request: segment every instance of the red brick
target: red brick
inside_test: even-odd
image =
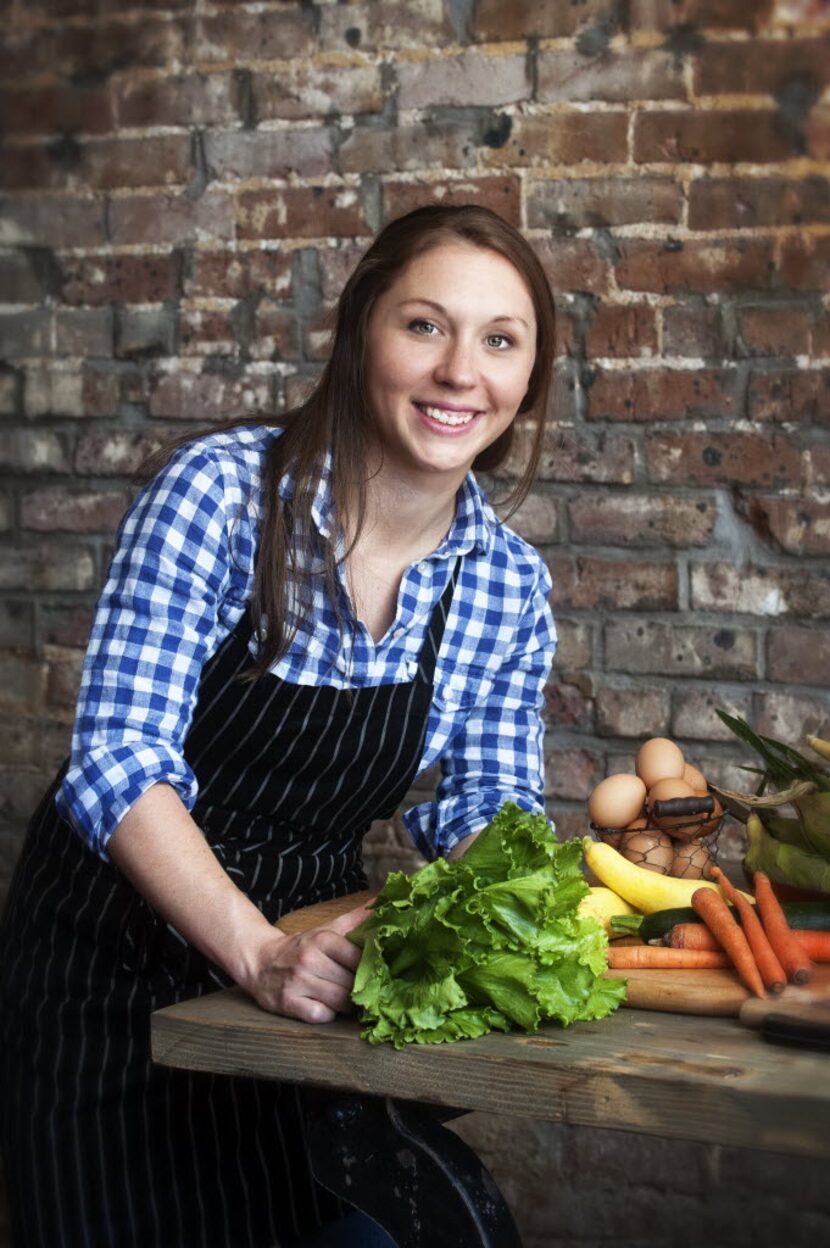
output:
[[[693,626],[643,620],[610,621],[605,628],[605,661],[607,670],[640,674],[653,674],[661,676],[691,676],[727,680],[751,680],[758,677],[755,633],[744,628]]]
[[[75,472],[80,475],[108,476],[133,476],[138,473],[150,455],[160,448],[163,440],[161,436],[124,430],[110,430],[105,432],[89,432],[80,437],[77,444],[74,462]]]
[[[100,201],[60,197],[47,199],[4,199],[0,204],[0,235],[3,245],[32,245],[61,249],[75,247],[91,248],[103,244],[106,240],[104,221],[104,204]]]
[[[149,127],[161,125],[202,126],[231,125],[243,119],[239,104],[239,91],[231,74],[214,73],[160,78],[121,78],[114,89],[120,127]]]
[[[315,63],[293,63],[286,72],[276,75],[271,72],[253,74],[251,79],[256,122],[272,119],[296,120],[344,113],[353,114],[376,113],[383,109],[384,97],[380,66],[367,64]]]
[[[585,342],[587,358],[621,358],[632,359],[656,354],[658,345],[656,321],[656,311],[647,305],[618,305],[600,304],[596,308],[590,322]]]
[[[825,306],[813,328],[811,352],[816,359],[830,356],[830,306]]]
[[[758,733],[795,745],[809,755],[809,751],[802,744],[806,735],[830,738],[830,701],[825,693],[823,699],[820,694],[816,698],[776,692],[768,692],[756,695],[760,704],[759,713],[754,721]],[[820,762],[817,755],[815,761]]]
[[[181,306],[179,316],[179,331],[180,353],[185,357],[219,353],[229,355],[237,353],[239,345],[231,319],[232,307],[205,307]]]
[[[329,358],[335,319],[335,309],[326,307],[319,316],[306,320],[302,327],[302,333],[304,344],[304,358],[317,361],[324,361]]]
[[[93,620],[94,611],[92,606],[75,603],[67,604],[48,602],[38,603],[38,636],[40,644],[85,649],[87,644]]]
[[[4,493],[0,495],[0,532],[7,533],[11,531],[13,525],[14,509],[14,501],[9,494]]]
[[[113,245],[123,245],[200,243],[207,240],[231,240],[234,234],[233,199],[226,191],[209,190],[196,200],[182,194],[160,195],[140,195],[114,199],[110,206],[110,235]]]
[[[580,619],[571,619],[558,613],[556,622],[558,637],[558,644],[554,661],[554,671],[559,672],[573,671],[579,673],[593,665],[593,636],[594,630],[590,622]]]
[[[805,236],[783,240],[779,270],[780,285],[801,291],[816,291],[824,295],[830,287],[830,235],[818,236]]]
[[[28,251],[11,251],[0,256],[0,298],[4,304],[19,304],[38,303],[45,300],[51,291],[51,280],[46,266],[39,262],[40,257]]]
[[[618,284],[625,289],[660,293],[717,292],[767,290],[771,285],[774,262],[772,244],[768,239],[733,238],[726,240],[691,242],[672,240],[662,243],[641,239],[619,239],[617,243],[620,255],[615,267]]]
[[[569,530],[571,541],[577,544],[605,544],[628,547],[673,547],[682,548],[707,545],[711,539],[717,517],[715,503],[707,499],[679,498],[673,495],[635,494],[606,494],[583,491],[568,502]]]
[[[676,370],[648,369],[600,372],[588,391],[589,420],[646,421],[680,419],[697,416],[734,417],[739,393],[739,375],[736,370]]]
[[[793,615],[803,619],[830,617],[830,576],[815,569],[745,566],[739,566],[719,561],[693,564],[690,570],[691,601],[693,608],[705,611],[726,611],[770,617]]]
[[[191,157],[192,141],[190,135],[150,135],[144,138],[126,138],[93,140],[81,147],[81,158],[77,169],[71,172],[69,182],[95,189],[115,189],[138,187],[182,185],[188,182],[193,173]]]
[[[599,295],[609,294],[611,282],[611,264],[599,251],[593,239],[548,238],[540,240],[534,240],[532,244],[556,295],[564,291],[581,291]]]
[[[87,591],[95,587],[95,564],[92,551],[86,547],[59,542],[20,546],[5,551],[0,573],[0,588],[16,590],[71,591]]]
[[[185,272],[184,291],[186,296],[240,299],[261,291],[274,297],[289,298],[292,290],[291,256],[283,252],[258,249],[239,251],[198,251],[188,258]]]
[[[107,357],[113,354],[113,313],[110,307],[59,309],[55,313],[56,353],[62,357]]]
[[[318,10],[320,26],[319,39],[321,49],[325,51],[342,51],[349,49],[365,52],[383,49],[417,49],[436,47],[443,48],[457,40],[443,0],[423,0],[403,5],[393,0],[370,0],[363,3],[350,3],[346,5],[321,5]]]
[[[636,562],[632,560],[577,556],[573,557],[555,557],[547,562],[554,582],[553,595],[554,606],[563,605],[568,609],[671,610],[677,606],[678,577],[675,563]]]
[[[605,684],[597,693],[597,731],[600,736],[618,736],[642,739],[667,732],[669,718],[669,698],[667,690],[632,686],[617,688]]]
[[[544,703],[542,714],[545,721],[555,729],[571,728],[581,732],[592,732],[594,725],[594,700],[581,689],[558,676],[555,680],[550,681],[544,688]]]
[[[21,397],[23,382],[23,375],[20,370],[11,369],[4,365],[0,371],[0,416],[16,416],[20,411],[22,406]]]
[[[782,423],[801,422],[805,423],[830,424],[830,369],[805,369],[796,371],[778,371],[770,373],[751,373],[748,387],[748,415],[752,420]]]
[[[596,100],[626,103],[632,100],[686,99],[686,90],[680,60],[664,49],[640,48],[609,49],[596,56],[586,57],[575,55],[571,48],[541,51],[538,56],[538,85],[536,97],[540,102],[592,102]]]
[[[819,688],[827,687],[830,668],[830,635],[826,628],[810,629],[793,626],[784,626],[770,631],[767,641],[767,679],[784,683],[811,685]]]
[[[0,312],[0,359],[10,359],[49,355],[52,354],[51,336],[52,326],[52,316],[45,308],[24,312]]]
[[[711,689],[681,688],[672,691],[671,735],[675,738],[686,738],[710,741],[721,740],[735,743],[734,733],[715,714],[716,707],[723,709],[730,713],[751,720],[752,693],[736,694],[719,690],[714,693]]]
[[[813,318],[806,310],[778,305],[767,307],[749,307],[738,310],[738,322],[743,348],[742,354],[755,356],[806,355],[809,351]]]
[[[645,447],[649,479],[656,482],[674,482],[684,485],[742,484],[759,486],[764,489],[799,486],[802,476],[801,452],[796,444],[778,435],[769,436],[750,433],[659,433],[646,434]]]
[[[783,40],[762,39],[739,42],[709,42],[698,50],[693,63],[693,88],[696,95],[747,94],[762,94],[775,95],[793,80],[807,80],[820,93],[820,87],[830,84],[830,58],[826,41],[820,38],[790,39]]]
[[[84,414],[82,378],[80,372],[34,367],[28,370],[26,378],[24,396],[24,409],[27,416],[36,418],[48,415],[78,417]]]
[[[305,188],[242,192],[237,199],[237,230],[239,239],[351,236],[371,234],[360,192],[353,188],[317,187]]]
[[[0,109],[2,113],[5,133],[9,135],[62,135],[78,132],[96,134],[114,130],[114,112],[111,94],[107,88],[58,84],[45,86],[21,87],[0,91]]]
[[[536,491],[529,494],[521,505],[506,521],[510,528],[532,543],[541,544],[558,542],[560,537],[559,500],[554,496]]]
[[[787,159],[792,153],[790,146],[775,125],[776,114],[770,110],[722,110],[640,112],[635,115],[633,159],[639,163],[662,162],[685,162],[696,163],[747,162],[762,164]]]
[[[423,125],[402,125],[389,129],[360,125],[351,130],[338,149],[337,166],[342,173],[375,174],[380,171],[386,174],[399,171],[435,169],[443,175],[449,170],[469,168],[475,164],[482,139],[481,126],[475,118],[460,118],[427,128]]]
[[[50,707],[70,709],[75,707],[79,690],[83,665],[83,654],[63,654],[49,659],[47,666],[46,704]]]
[[[679,223],[683,207],[683,195],[680,185],[670,178],[643,176],[636,178],[623,177],[611,178],[569,179],[556,178],[528,182],[526,195],[528,227],[570,229],[623,225],[642,222]]]
[[[722,322],[722,311],[719,306],[710,307],[697,301],[663,308],[663,353],[667,356],[694,357],[721,357],[731,354]]]
[[[65,303],[93,305],[114,302],[139,303],[153,303],[174,299],[178,296],[181,274],[181,255],[175,251],[164,255],[148,255],[130,254],[114,256],[104,254],[79,257],[65,257],[63,261],[63,299]]]
[[[36,706],[41,701],[46,672],[44,664],[33,658],[0,656],[0,706],[17,715],[25,708]]]
[[[635,460],[632,440],[625,436],[614,434],[594,434],[566,426],[546,428],[538,475],[539,481],[585,482],[630,484],[634,478]],[[529,442],[529,430],[517,423],[515,443],[509,460],[499,472],[506,476],[516,476],[526,462]]]
[[[235,68],[246,62],[285,60],[307,56],[313,53],[315,40],[314,15],[311,10],[300,5],[284,5],[275,9],[252,13],[236,7],[218,14],[199,18],[196,23],[194,42],[191,52],[194,61],[227,64]]]
[[[669,31],[678,26],[698,26],[702,28],[747,30],[753,31],[767,22],[774,5],[774,0],[755,0],[749,5],[746,0],[629,0],[629,19],[632,29]]]
[[[113,416],[117,414],[121,397],[121,374],[114,372],[85,367],[83,371],[82,390],[82,404],[84,413],[89,417],[106,416]]]
[[[830,556],[830,503],[807,498],[786,498],[753,494],[736,500],[739,512],[762,538],[770,540],[785,553],[798,556]]]
[[[332,171],[333,140],[329,131],[321,128],[267,131],[254,130],[212,131],[205,135],[206,158],[213,175],[219,179],[238,178],[286,178],[292,175],[304,178],[319,177]]]
[[[823,223],[830,221],[830,180],[817,174],[804,178],[758,177],[696,178],[689,188],[688,224],[691,230],[701,230],[777,226],[790,224]]]
[[[603,776],[602,758],[599,753],[585,749],[564,749],[557,747],[545,753],[546,795],[566,800],[586,801],[595,786]]]
[[[618,162],[627,160],[627,139],[628,117],[625,111],[608,111],[600,113],[579,112],[559,113],[549,116],[519,116],[513,119],[510,135],[504,144],[496,148],[482,147],[480,158],[484,165],[535,166],[542,164],[562,164],[577,165],[583,162]]]
[[[544,5],[535,0],[514,0],[507,6],[500,0],[480,0],[475,6],[470,28],[473,39],[481,41],[522,40],[535,36],[546,38],[572,35],[588,23],[610,23],[617,14],[612,0],[584,0],[579,4],[573,4],[571,0],[545,0]]]
[[[299,356],[297,336],[297,324],[295,314],[267,299],[258,304],[255,315],[255,328],[252,344],[251,355],[253,359],[281,361],[296,360]]]
[[[805,155],[815,161],[830,162],[830,107],[813,107],[804,123],[804,131]]]
[[[330,303],[337,299],[342,289],[365,250],[365,246],[344,242],[339,242],[332,245],[318,247],[317,254],[320,276],[321,293],[324,300]]]
[[[520,183],[516,177],[494,177],[428,180],[421,179],[413,182],[385,182],[383,188],[383,220],[389,221],[427,203],[455,206],[471,203],[490,208],[512,224],[521,226]]]
[[[68,441],[65,435],[50,430],[13,429],[0,431],[0,470],[26,474],[64,473],[70,470]]]
[[[207,421],[255,414],[269,409],[269,379],[260,375],[243,376],[235,380],[211,374],[174,373],[159,378],[150,399],[150,413],[157,417]]]
[[[514,103],[529,98],[532,89],[525,55],[483,54],[476,50],[468,50],[458,55],[410,61],[400,60],[397,65],[398,105],[400,109],[416,109],[439,106],[496,106]]]
[[[64,24],[55,29],[52,45],[48,49],[49,62],[48,71],[77,81],[90,77],[98,79],[126,69],[165,67],[180,60],[184,54],[189,34],[188,23],[167,16],[143,18],[139,12],[131,21],[116,20],[93,24],[74,25]]]

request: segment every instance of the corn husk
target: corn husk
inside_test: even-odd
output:
[[[795,845],[776,840],[763,826],[758,814],[751,814],[747,821],[748,846],[744,864],[749,873],[763,871],[771,880],[799,888],[830,893],[830,861],[817,854],[810,853]]]

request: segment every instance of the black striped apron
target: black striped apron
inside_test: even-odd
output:
[[[291,1086],[153,1068],[149,1051],[149,1017],[153,1010],[226,984],[224,976],[157,916],[113,866],[102,862],[56,814],[54,797],[61,773],[33,817],[11,888],[0,941],[0,1085],[3,1150],[11,1199],[15,1248],[256,1248],[287,1242],[340,1215],[343,1206],[315,1184],[310,1174],[295,1090]],[[228,874],[272,922],[293,909],[365,887],[360,843],[372,820],[391,816],[405,796],[422,757],[435,666],[458,564],[434,610],[413,681],[345,690],[289,684],[272,675],[247,683],[237,679],[251,668],[248,612],[205,666],[185,753],[200,783],[194,817]]]

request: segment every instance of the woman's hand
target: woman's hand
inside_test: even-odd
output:
[[[240,984],[265,1010],[309,1022],[330,1022],[339,1013],[348,1013],[351,1008],[350,994],[361,955],[360,949],[347,939],[346,934],[364,920],[370,912],[367,907],[359,907],[319,927],[293,935],[286,935],[274,929],[270,939],[263,941],[251,973]]]

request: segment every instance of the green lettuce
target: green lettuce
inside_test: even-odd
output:
[[[391,1042],[398,1049],[411,1042],[436,1043],[480,1036],[494,1029],[536,1031],[541,1022],[554,1019],[563,1025],[607,1016],[625,999],[625,981],[602,978],[607,965],[607,937],[598,921],[578,914],[579,903],[589,890],[581,871],[582,841],[557,842],[545,816],[528,814],[513,803],[506,803],[461,859],[451,862],[439,858],[410,877],[400,872],[391,874],[376,900],[371,916],[350,935],[363,951],[352,994],[365,1028],[361,1035],[371,1043]]]

